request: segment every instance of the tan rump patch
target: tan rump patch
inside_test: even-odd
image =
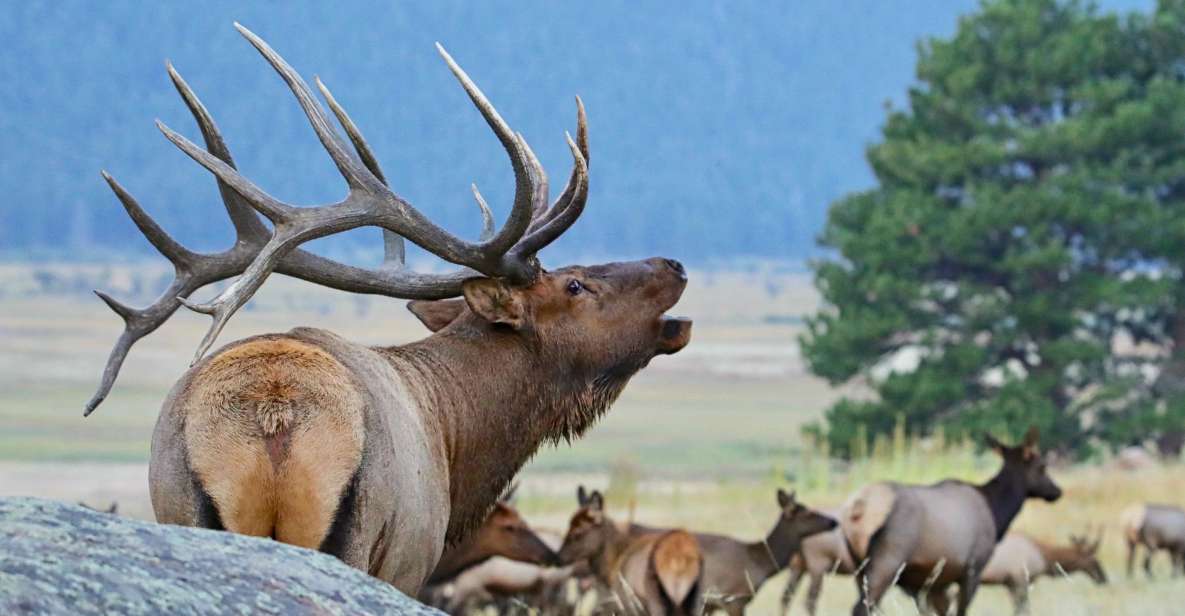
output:
[[[892,510],[896,495],[891,485],[884,483],[875,483],[863,487],[851,496],[840,510],[839,519],[843,533],[852,551],[852,556],[856,562],[862,561],[867,555],[868,547],[873,535],[882,527]]]
[[[702,557],[698,542],[694,536],[682,530],[675,530],[667,533],[658,539],[652,553],[652,564],[656,575],[665,594],[676,605],[682,604],[700,578]]]
[[[216,505],[226,529],[244,534],[273,537],[284,542],[316,549],[328,531],[342,494],[360,462],[363,443],[363,399],[345,367],[322,349],[296,339],[279,336],[256,339],[231,348],[209,360],[193,378],[183,406],[186,444],[191,466]]]
[[[1140,543],[1140,533],[1144,524],[1147,508],[1145,504],[1134,504],[1125,508],[1120,515],[1120,526],[1121,532],[1126,540],[1130,543]]]

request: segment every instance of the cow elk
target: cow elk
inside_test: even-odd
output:
[[[965,616],[980,582],[980,576],[995,547],[1028,498],[1040,498],[1053,503],[1062,493],[1046,473],[1046,463],[1039,449],[1037,429],[1032,428],[1020,446],[1008,447],[988,435],[986,444],[1003,458],[1003,468],[989,481],[981,486],[950,479],[927,487],[887,482],[867,485],[851,497],[841,511],[841,528],[859,569],[855,577],[859,596],[852,614],[865,615],[871,613],[894,582],[917,600],[920,608],[946,615],[949,602],[946,591],[951,585],[958,584],[957,614]]]
[[[446,549],[426,583],[431,584],[440,584],[454,577],[464,570],[497,556],[520,562],[549,566],[559,566],[558,555],[528,525],[511,503],[511,498],[517,485],[513,485],[495,505],[479,528],[458,544]]]
[[[126,322],[87,414],[105,398],[131,345],[160,326],[181,304],[214,318],[192,364],[164,401],[151,443],[150,492],[157,521],[264,536],[326,552],[413,595],[433,570],[444,548],[461,541],[482,522],[503,488],[541,444],[578,437],[611,405],[628,381],[656,355],[674,353],[689,342],[691,321],[663,315],[681,296],[687,276],[679,262],[664,258],[544,271],[536,255],[571,226],[583,212],[588,190],[588,131],[578,98],[577,139],[567,138],[574,164],[566,186],[550,206],[547,176],[522,136],[512,130],[462,69],[438,46],[440,53],[508,154],[515,179],[514,199],[504,226],[496,230],[484,200],[474,191],[486,224],[478,242],[465,241],[436,225],[391,189],[362,133],[321,82],[316,83],[349,140],[342,138],[304,80],[260,38],[236,23],[238,29],[284,79],[349,187],[339,203],[302,208],[280,202],[237,171],[223,138],[200,100],[170,65],[169,74],[200,127],[207,150],[158,123],[167,138],[214,175],[238,239],[230,249],[213,255],[191,251],[172,239],[110,175],[103,175],[141,232],[175,267],[175,280],[157,301],[144,309],[132,308],[98,291],[99,296]],[[420,300],[410,308],[437,332],[422,341],[398,347],[365,347],[320,329],[304,328],[237,341],[203,358],[225,324],[274,271],[344,291]],[[386,258],[376,270],[353,267],[299,249],[303,243],[363,226],[382,228]],[[418,274],[404,265],[404,239],[461,268],[450,273]],[[186,299],[200,287],[238,275],[237,279],[207,304]]]
[[[788,566],[789,575],[787,584],[781,599],[781,614],[787,615],[795,593],[805,573],[810,578],[805,605],[808,614],[815,616],[825,576],[829,574],[852,575],[857,568],[849,551],[841,528],[837,526],[832,530],[806,537],[802,541],[800,551],[792,557]],[[838,517],[838,512],[825,512]]]
[[[694,533],[704,557],[702,592],[705,605],[710,608],[722,610],[731,615],[741,615],[764,582],[785,568],[793,556],[797,554],[804,539],[836,528],[837,523],[835,519],[806,507],[797,501],[795,494],[778,489],[776,495],[778,516],[772,528],[762,540],[747,542],[723,535],[708,533]],[[632,530],[635,534],[658,531],[647,527],[635,525]]]
[[[1162,549],[1170,554],[1171,567],[1173,574],[1185,574],[1185,510],[1173,505],[1157,504],[1134,504],[1121,512],[1121,531],[1128,547],[1126,566],[1127,576],[1132,577],[1135,560],[1139,547],[1143,546],[1145,550],[1143,567],[1147,576],[1152,577],[1151,562],[1153,555]]]
[[[559,553],[561,561],[571,564],[587,560],[593,572],[603,584],[611,589],[616,605],[615,612],[655,616],[699,614],[702,608],[700,595],[702,590],[703,556],[695,536],[683,530],[632,533],[629,524],[618,524],[605,513],[603,498],[599,490],[586,495],[582,488],[578,492],[579,509],[573,516]]]
[[[1096,584],[1106,584],[1107,577],[1096,555],[1101,543],[1101,531],[1093,541],[1086,536],[1071,535],[1071,545],[1054,545],[1040,541],[1022,533],[1010,532],[998,543],[981,576],[981,583],[987,585],[1002,585],[1007,588],[1012,598],[1017,615],[1028,613],[1028,591],[1033,581],[1042,576],[1060,576],[1084,571]]]

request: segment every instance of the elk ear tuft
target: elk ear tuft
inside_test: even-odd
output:
[[[993,436],[991,434],[985,433],[982,438],[985,445],[991,449],[1002,455],[1006,451],[1007,447]]]
[[[499,280],[488,278],[474,278],[463,281],[462,288],[465,301],[473,312],[490,323],[503,324],[520,330],[525,322],[525,306],[519,291]]]
[[[408,302],[407,309],[414,315],[432,332],[436,332],[453,322],[463,311],[466,305],[463,299],[448,299],[446,300],[415,300]]]

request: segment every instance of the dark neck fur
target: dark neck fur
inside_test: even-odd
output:
[[[516,474],[544,442],[557,442],[579,436],[608,408],[640,365],[618,373],[596,374],[581,369],[559,357],[549,357],[525,337],[498,328],[470,315],[421,342],[381,350],[401,373],[426,416],[430,436],[440,440],[449,476],[451,510],[446,539],[451,545],[481,524],[489,509]]]
[[[1013,473],[1006,464],[990,481],[977,487],[986,500],[995,524],[997,542],[1001,539],[1020,510],[1027,496],[1023,478]]]
[[[764,541],[748,545],[748,552],[751,563],[749,570],[753,576],[751,582],[755,588],[759,588],[762,583],[786,567],[794,553],[799,549],[800,542],[786,526],[786,522],[779,515],[779,520],[767,535]]]

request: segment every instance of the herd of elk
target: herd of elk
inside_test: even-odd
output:
[[[1173,574],[1185,574],[1185,511],[1176,506],[1160,504],[1135,504],[1121,512],[1120,526],[1128,548],[1126,567],[1128,577],[1132,575],[1137,552],[1140,545],[1146,549],[1143,567],[1147,576],[1152,577],[1151,560],[1156,551],[1163,550],[1169,552]]]
[[[479,242],[465,241],[438,227],[390,188],[361,132],[321,82],[317,85],[350,141],[343,140],[303,79],[256,34],[235,25],[286,82],[349,188],[344,201],[304,208],[280,202],[239,173],[210,114],[171,66],[168,71],[205,137],[205,150],[158,122],[166,137],[215,176],[238,239],[233,247],[219,254],[194,253],[171,238],[112,177],[103,174],[141,231],[175,265],[176,280],[152,306],[138,310],[98,293],[126,322],[88,413],[104,399],[131,345],[158,327],[182,304],[214,318],[191,367],[178,381],[163,404],[152,440],[149,492],[159,522],[229,530],[319,549],[414,595],[432,572],[445,548],[463,539],[482,522],[506,484],[543,443],[579,437],[612,403],[630,379],[657,355],[677,352],[689,342],[691,321],[663,315],[679,300],[688,279],[681,263],[666,258],[544,271],[535,255],[572,225],[584,209],[588,188],[588,132],[579,98],[577,139],[567,139],[574,163],[566,188],[550,206],[547,176],[523,137],[512,130],[462,69],[438,46],[440,53],[507,152],[515,175],[515,196],[505,225],[496,231],[484,200],[474,191],[487,225]],[[365,347],[319,329],[303,328],[241,340],[203,357],[228,320],[274,271],[342,290],[430,302],[413,309],[436,333],[417,343],[395,347]],[[385,263],[373,271],[338,263],[298,249],[304,242],[364,226],[384,229]],[[446,274],[415,273],[404,266],[404,239],[462,268]],[[186,299],[198,288],[236,275],[240,276],[208,304]]]
[[[1071,545],[1053,545],[1033,538],[1023,533],[1009,532],[997,545],[981,576],[981,583],[985,585],[1001,585],[1007,588],[1012,598],[1017,615],[1028,613],[1028,591],[1033,581],[1042,576],[1062,576],[1077,572],[1084,572],[1097,584],[1107,584],[1107,577],[1097,556],[1101,541],[1101,533],[1092,541],[1086,536],[1071,535]]]

